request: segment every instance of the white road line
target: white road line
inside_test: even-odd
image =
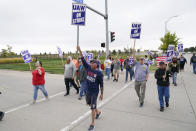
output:
[[[81,116],[72,122],[67,126],[66,127],[61,129],[60,131],[69,131],[79,124],[81,122],[88,117],[89,117],[89,116],[91,113],[91,111],[89,111],[85,113]],[[100,108],[103,107],[105,105],[109,102],[115,97],[125,90],[128,86],[132,84],[134,81],[131,82],[127,84],[119,90],[113,94],[113,95],[102,102],[96,107]]]
[[[18,107],[12,109],[5,112],[5,114],[10,113],[16,111],[20,109],[22,109],[31,105],[33,104],[29,103],[27,104],[25,104]],[[55,94],[51,96],[49,96],[49,99],[51,99],[57,96],[64,94],[64,92],[60,92],[60,93]],[[39,103],[47,99],[43,98],[39,100],[38,99],[36,103]]]

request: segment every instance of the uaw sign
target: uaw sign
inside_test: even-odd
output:
[[[85,25],[86,11],[86,5],[82,4],[74,3],[72,5],[72,25],[83,25],[84,26]]]
[[[23,50],[25,51],[21,51],[21,54],[23,58],[25,63],[29,63],[33,61],[32,60],[30,53],[29,54],[28,50]]]
[[[141,23],[132,23],[131,35],[130,38],[135,39],[140,39],[141,29]]]

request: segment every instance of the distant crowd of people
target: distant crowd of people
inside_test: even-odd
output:
[[[97,98],[100,93],[99,99],[102,100],[104,91],[104,73],[109,81],[113,76],[113,82],[118,82],[120,74],[125,68],[125,82],[128,82],[128,75],[131,82],[135,78],[135,90],[139,100],[139,106],[142,107],[144,106],[145,93],[146,89],[146,84],[148,80],[150,71],[149,70],[148,59],[152,60],[156,60],[158,56],[157,54],[152,55],[143,57],[140,57],[138,62],[136,59],[135,53],[133,53],[130,60],[130,56],[127,56],[126,59],[121,58],[119,59],[117,55],[114,59],[108,56],[102,64],[98,57],[96,57],[92,60],[88,61],[87,57],[84,57],[81,50],[79,46],[77,48],[80,54],[80,59],[73,61],[69,55],[66,59],[66,63],[61,66],[64,68],[64,80],[66,88],[66,92],[64,96],[68,96],[70,93],[70,86],[74,87],[76,94],[80,94],[78,98],[80,101],[85,95],[86,103],[90,106],[92,113],[92,121],[90,125],[88,130],[91,131],[94,129],[94,123],[96,118],[97,120],[100,116],[102,112],[97,109]],[[184,71],[184,67],[187,62],[186,58],[182,54],[179,58],[175,57],[172,58],[172,62],[168,63],[162,61],[159,63],[159,67],[155,72],[154,76],[157,81],[157,87],[160,105],[160,111],[163,112],[164,110],[164,104],[169,108],[169,101],[170,93],[169,89],[170,83],[170,76],[172,79],[174,86],[177,86],[177,75],[180,71]],[[47,100],[49,100],[49,97],[44,85],[45,85],[45,71],[40,60],[35,63],[36,69],[33,70],[30,68],[32,72],[32,83],[34,88],[33,103],[34,104],[36,103],[38,90],[40,89],[43,93]],[[193,65],[193,73],[196,73],[196,57],[194,53],[190,60],[190,64]],[[0,121],[3,117],[4,113],[0,111]]]

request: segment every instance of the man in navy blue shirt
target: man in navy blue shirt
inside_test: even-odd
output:
[[[87,82],[86,96],[86,100],[87,104],[91,107],[92,113],[92,122],[88,130],[91,131],[94,129],[94,123],[95,119],[98,119],[101,113],[97,108],[97,99],[99,92],[99,87],[100,85],[100,89],[101,93],[99,99],[102,100],[103,98],[103,74],[97,69],[98,65],[98,64],[97,60],[92,60],[90,64],[91,65],[88,65],[82,54],[82,52],[79,45],[77,48],[80,54],[83,64],[86,69],[87,73],[87,78],[86,82]]]

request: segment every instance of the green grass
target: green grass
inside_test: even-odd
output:
[[[42,59],[43,66],[46,72],[53,74],[63,74],[64,72],[64,70],[62,66],[62,62],[61,59]],[[9,64],[0,64],[0,69],[7,69],[11,70],[24,71],[29,71],[29,64],[21,63],[11,63]],[[150,71],[150,72],[154,72],[157,69],[156,64],[149,67]],[[32,62],[31,65],[34,70],[35,68],[35,62]],[[103,64],[105,58],[103,57],[100,58],[100,59]],[[141,56],[137,56],[138,59]]]
[[[64,70],[62,66],[62,63],[60,59],[51,59],[49,60],[41,60],[43,64],[43,66],[46,72],[53,74],[63,74]],[[13,63],[9,64],[0,64],[0,69],[18,70],[19,71],[29,71],[29,64],[21,63]],[[34,70],[35,68],[35,62],[32,62],[31,65]]]

